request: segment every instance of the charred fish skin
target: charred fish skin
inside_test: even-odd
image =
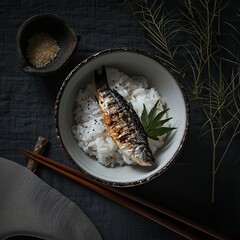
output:
[[[147,136],[139,119],[136,113],[133,108],[132,104],[130,103],[116,91],[110,88],[107,81],[107,76],[105,66],[102,66],[102,74],[99,74],[98,71],[95,71],[95,83],[97,91],[97,96],[100,109],[106,127],[109,134],[112,138],[118,145],[119,149],[136,163],[141,166],[151,166],[154,161],[152,153],[150,148],[148,144]]]

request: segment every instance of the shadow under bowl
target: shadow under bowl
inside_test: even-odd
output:
[[[80,37],[65,21],[64,19],[54,14],[48,13],[43,13],[31,17],[24,22],[20,27],[18,31],[17,38],[17,50],[22,70],[26,73],[32,75],[40,76],[44,76],[52,74],[56,72],[62,68],[70,59],[73,55],[78,45]],[[29,39],[36,33],[48,33],[51,37],[55,39],[60,49],[56,57],[52,61],[41,68],[37,68],[30,63],[27,57],[27,48]]]

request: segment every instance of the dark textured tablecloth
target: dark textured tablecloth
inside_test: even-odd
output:
[[[122,47],[137,48],[157,54],[159,53],[146,40],[143,32],[139,28],[135,21],[124,8],[115,5],[122,1],[72,0],[54,1],[44,0],[37,1],[11,0],[1,0],[0,5],[0,140],[0,156],[10,159],[23,165],[27,164],[27,158],[20,154],[19,147],[33,149],[38,136],[45,136],[50,142],[45,154],[49,157],[67,165],[72,166],[58,145],[55,133],[53,110],[55,98],[61,84],[71,69],[78,63],[91,54],[103,49],[115,47]],[[169,170],[156,179],[144,185],[132,188],[131,191],[144,196],[162,206],[175,211],[216,229],[240,240],[240,167],[239,138],[235,143],[235,149],[222,164],[217,176],[216,195],[216,201],[213,205],[210,200],[211,184],[211,157],[210,140],[206,138],[198,138],[202,115],[197,107],[191,106],[191,123],[189,136],[184,150]],[[28,17],[43,12],[49,12],[57,14],[64,18],[81,36],[80,42],[74,58],[62,71],[57,74],[44,78],[30,76],[22,72],[19,66],[16,50],[16,35],[19,27]],[[43,180],[78,205],[93,222],[105,240],[120,239],[184,239],[179,236],[149,220],[104,198],[72,181],[39,165],[37,174]],[[234,3],[230,7],[230,12],[235,9]]]

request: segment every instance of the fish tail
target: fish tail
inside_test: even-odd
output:
[[[108,86],[107,77],[106,69],[104,65],[102,66],[102,70],[100,74],[97,70],[95,70],[94,75],[95,84],[97,89],[99,89],[105,86],[109,87]]]

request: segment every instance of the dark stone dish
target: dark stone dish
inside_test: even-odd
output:
[[[52,74],[56,72],[62,68],[70,59],[73,55],[78,45],[80,37],[65,21],[64,19],[54,14],[48,13],[43,13],[31,17],[24,22],[20,27],[17,34],[17,50],[20,62],[20,65],[23,71],[31,75],[40,76],[44,76]],[[26,55],[26,50],[29,39],[36,33],[40,33],[41,32],[47,33],[50,35],[56,40],[60,50],[57,55],[57,57],[48,64],[41,68],[37,68],[30,64]]]

